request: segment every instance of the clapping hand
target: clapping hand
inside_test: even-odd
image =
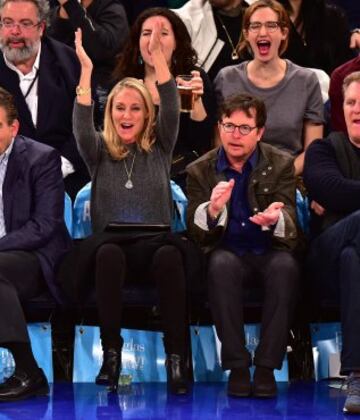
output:
[[[209,215],[213,218],[216,218],[223,210],[226,204],[230,199],[235,182],[233,178],[227,182],[223,181],[219,182],[213,189],[211,194],[210,201],[208,208]]]
[[[259,225],[264,227],[268,227],[277,223],[281,212],[281,210],[284,206],[284,203],[280,202],[273,202],[262,212],[260,212],[253,216],[249,218],[252,222]]]

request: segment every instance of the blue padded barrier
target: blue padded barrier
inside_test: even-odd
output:
[[[33,350],[34,356],[38,364],[43,370],[49,382],[53,383],[53,373],[52,352],[51,329],[50,323],[32,323],[27,325],[30,338],[32,350]],[[4,377],[10,377],[15,367],[11,353],[9,353],[7,349],[0,348],[0,382],[4,381]]]

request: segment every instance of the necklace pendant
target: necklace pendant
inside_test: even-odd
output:
[[[133,183],[129,178],[128,180],[125,184],[125,188],[130,189],[134,188],[133,187]]]
[[[237,50],[234,50],[231,55],[231,59],[234,61],[239,59],[239,56],[237,52],[235,51]]]

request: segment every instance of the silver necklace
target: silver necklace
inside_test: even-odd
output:
[[[125,184],[125,188],[130,189],[132,189],[134,185],[131,179],[132,174],[135,160],[136,156],[136,150],[135,153],[134,153],[131,165],[130,170],[128,170],[126,162],[126,158],[123,160],[126,173],[127,177],[127,180]]]
[[[220,17],[219,14],[216,14],[217,18],[218,18],[221,25],[226,35],[230,45],[232,49],[231,58],[234,61],[239,59],[240,58],[235,46],[234,45],[229,33],[227,30],[225,25],[223,21]]]

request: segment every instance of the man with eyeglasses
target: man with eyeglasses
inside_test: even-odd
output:
[[[57,149],[62,158],[62,172],[67,192],[74,198],[76,192],[88,181],[88,174],[77,150],[75,141],[72,131],[72,111],[76,88],[79,76],[79,65],[75,52],[69,47],[45,35],[46,23],[49,7],[47,0],[0,0],[0,47],[2,51],[0,55],[0,85],[14,95],[19,114],[20,123],[20,133]]]
[[[220,120],[218,124],[221,146],[209,152],[188,166],[187,190],[189,199],[188,212],[188,230],[193,239],[199,243],[208,255],[207,277],[210,305],[217,333],[222,344],[221,353],[222,368],[230,371],[227,393],[232,396],[246,397],[252,394],[257,397],[275,397],[277,390],[273,370],[281,368],[287,345],[288,332],[296,299],[299,277],[298,263],[294,256],[298,241],[295,211],[295,183],[293,159],[282,151],[260,141],[264,132],[266,113],[264,102],[251,95],[241,94],[227,98],[220,108]],[[264,297],[262,315],[261,337],[253,361],[245,346],[243,308],[245,287],[262,287]],[[249,369],[252,363],[256,366],[252,388]]]

